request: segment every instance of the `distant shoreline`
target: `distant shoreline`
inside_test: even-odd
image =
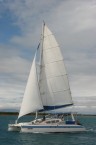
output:
[[[17,112],[0,112],[0,117],[1,115],[5,116],[10,115],[14,115],[18,116],[20,114]],[[87,116],[96,116],[95,114],[74,114],[74,115]],[[35,115],[35,113],[29,113],[31,114],[27,114],[30,115]],[[39,113],[39,115],[42,115],[46,113],[44,113]]]
[[[0,115],[17,115],[18,117],[19,113],[17,112],[0,112]],[[31,114],[27,114],[30,115],[34,115],[36,113],[29,113]]]
[[[20,113],[16,112],[0,112],[0,115],[18,115]]]

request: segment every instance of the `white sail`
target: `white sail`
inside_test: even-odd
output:
[[[72,104],[72,99],[70,91],[69,84],[65,68],[62,54],[61,53],[60,48],[54,36],[51,31],[50,31],[46,25],[44,25],[43,34],[43,46],[42,50],[41,67],[41,72],[39,85],[40,89],[40,95],[42,99],[42,102],[45,107],[48,106],[54,106],[54,110],[56,106],[64,106]]]
[[[36,55],[35,55],[32,65],[28,80],[24,95],[20,111],[18,118],[18,119],[23,116],[32,112],[35,112],[40,109],[44,109],[43,108],[39,92],[37,77],[36,69],[36,65],[35,58],[36,60]]]
[[[50,107],[54,107],[55,110],[57,106],[58,108],[62,106],[62,107],[73,104],[72,100],[69,84],[65,68],[64,63],[63,57],[61,53],[60,48],[54,36],[51,31],[50,31],[46,25],[44,25],[43,34],[42,44],[41,55],[41,63],[40,68],[41,66],[39,79],[39,83],[38,85],[36,69],[36,65],[35,58],[36,60],[36,55],[35,55],[30,73],[25,91],[21,107],[20,112],[18,118],[27,114],[33,112],[37,111],[49,106]]]

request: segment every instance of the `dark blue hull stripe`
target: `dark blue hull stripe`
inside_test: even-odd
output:
[[[37,125],[39,126],[22,126],[22,128],[32,129],[35,128],[83,128],[83,126],[41,126]]]
[[[66,107],[73,105],[74,104],[67,104],[65,105],[53,106],[44,106],[43,105],[44,109],[38,111],[40,112],[46,110],[53,110]]]

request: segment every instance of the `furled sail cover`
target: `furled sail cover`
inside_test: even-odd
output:
[[[20,117],[30,113],[33,112],[37,111],[38,110],[43,109],[43,108],[39,92],[38,84],[37,79],[36,68],[36,64],[35,59],[36,55],[35,55],[31,69],[28,80],[24,95],[23,100],[20,111],[18,118],[20,118]]]
[[[58,43],[57,43],[55,38],[52,33],[45,24],[44,28],[43,37],[42,60],[41,61],[41,72],[39,85],[40,87],[40,96],[41,96],[44,107],[45,110],[50,109],[48,110],[64,107],[73,104],[71,95],[70,91],[69,84],[65,68],[62,54],[61,53]]]

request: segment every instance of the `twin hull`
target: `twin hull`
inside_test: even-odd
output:
[[[50,125],[48,126],[43,125],[45,126],[34,126],[36,125],[32,126],[33,125],[29,126],[22,126],[21,128],[21,132],[25,132],[28,133],[26,132],[31,133],[54,133],[58,132],[56,133],[63,132],[61,133],[66,132],[80,132],[85,131],[85,128],[79,125],[59,125],[55,126],[57,125],[51,126]]]
[[[8,127],[8,131],[20,131],[21,130],[21,126],[18,126],[14,124],[9,124]]]
[[[54,133],[58,132],[56,133],[63,132],[61,133],[66,132],[81,132],[85,131],[85,128],[81,125],[25,125],[17,126],[19,125],[15,126],[17,125],[11,125],[8,130],[9,131],[18,131],[28,133]]]

